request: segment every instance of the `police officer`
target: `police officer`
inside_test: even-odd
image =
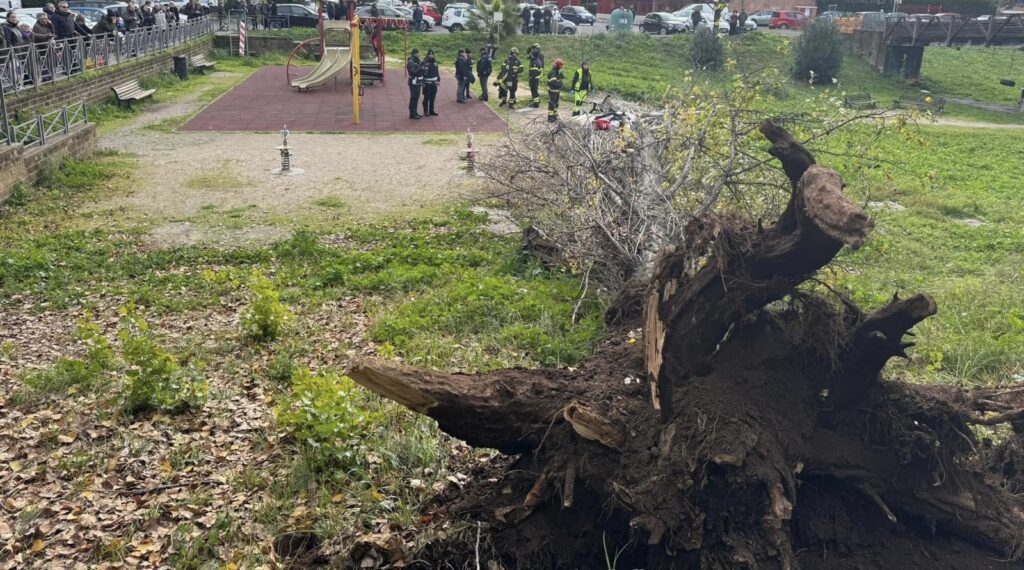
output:
[[[490,51],[488,47],[480,48],[480,57],[476,65],[477,76],[480,82],[481,92],[480,101],[488,101],[488,93],[487,89],[489,76],[492,74],[492,60]]]
[[[421,91],[422,75],[422,65],[419,56],[419,50],[414,48],[407,62],[407,68],[408,82],[410,93],[409,110],[410,114],[409,119],[420,119],[421,117],[418,113],[418,105]]]
[[[428,50],[426,57],[421,67],[423,87],[423,116],[439,116],[435,111],[434,106],[440,80],[439,71],[433,50]]]
[[[530,106],[534,108],[539,108],[540,104],[539,82],[545,66],[543,56],[541,52],[539,44],[535,44],[530,48],[529,55],[529,85],[531,93],[531,101]]]
[[[563,60],[559,58],[554,61],[553,66],[547,76],[548,93],[549,97],[548,114],[547,119],[550,124],[558,121],[558,113],[560,94],[561,89],[564,87],[564,74],[562,70],[564,64]]]
[[[494,85],[498,87],[499,103],[499,107],[508,104],[509,109],[514,109],[516,101],[516,94],[518,87],[518,80],[519,74],[523,71],[523,67],[518,57],[519,53],[517,48],[513,47],[510,51],[508,56],[501,66]]]
[[[579,69],[574,73],[571,85],[571,91],[574,98],[572,116],[579,116],[580,110],[587,97],[589,91],[593,90],[593,82],[591,73],[588,62],[583,61]]]

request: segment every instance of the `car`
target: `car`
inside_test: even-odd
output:
[[[401,13],[409,23],[410,27],[412,24],[413,16],[411,8],[405,7],[395,7],[394,9]],[[434,19],[424,13],[422,17],[423,24],[422,31],[428,31],[437,23]]]
[[[847,17],[849,14],[845,12],[839,11],[830,11],[832,10],[823,12],[816,16],[815,20],[823,21],[827,21],[831,22],[839,18]]]
[[[567,35],[572,35],[576,33],[577,24],[562,17],[560,11],[557,9],[552,9],[553,19],[553,25],[557,31],[558,34]]]
[[[692,8],[686,8],[675,12],[671,15],[687,23],[687,31],[691,31],[692,25]],[[720,17],[718,29],[718,33],[729,33],[729,21],[731,16],[731,12],[723,12]],[[703,19],[700,26],[710,26],[713,21],[713,11],[709,13],[705,10],[701,10]],[[743,27],[743,31],[755,31],[758,27],[758,23],[749,17]]]
[[[441,14],[438,10],[436,5],[432,2],[419,2],[419,5],[423,11],[425,16],[429,16],[433,19],[435,23],[441,21]]]
[[[464,3],[456,3],[447,5],[441,21],[441,25],[450,32],[454,33],[464,31],[469,28],[470,20],[480,12]]]
[[[779,11],[777,16],[773,16],[768,25],[769,29],[802,29],[807,23],[807,18],[803,13],[788,11]]]
[[[685,21],[677,17],[670,13],[662,12],[655,12],[646,15],[640,25],[640,30],[645,33],[664,35],[682,33],[689,31],[692,25],[690,21]]]
[[[402,20],[411,21],[411,12],[407,18],[405,13],[396,8],[389,6],[382,6],[378,4],[377,10],[380,17],[385,18],[383,28],[385,31],[402,29],[400,25],[393,20]],[[356,8],[356,15],[361,18],[367,18],[371,17],[372,5],[363,5]]]
[[[581,6],[565,6],[560,11],[561,17],[566,20],[572,22],[577,25],[581,25],[588,24],[592,26],[595,24],[596,19],[594,15]]]
[[[277,4],[276,16],[285,18],[285,27],[293,27],[316,28],[319,24],[319,17],[317,13],[305,5],[297,4]]]
[[[771,19],[779,12],[771,10],[762,10],[748,16],[748,21],[753,21],[759,26],[769,26]]]

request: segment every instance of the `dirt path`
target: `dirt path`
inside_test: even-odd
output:
[[[939,118],[935,121],[935,125],[942,126],[966,128],[993,129],[1004,129],[1019,130],[1024,129],[1024,125],[1020,124],[1004,124],[944,118]]]
[[[340,217],[362,219],[406,213],[435,207],[444,202],[470,197],[478,186],[461,174],[459,151],[464,145],[464,138],[450,134],[291,134],[289,141],[294,153],[293,166],[305,170],[298,176],[275,176],[270,172],[281,164],[277,148],[282,139],[278,133],[213,133],[173,132],[151,127],[169,119],[191,115],[204,105],[200,91],[176,102],[153,106],[132,123],[102,136],[99,146],[140,156],[135,176],[139,186],[131,196],[97,205],[98,212],[127,208],[126,216],[150,226],[152,246],[175,246],[201,242],[222,245],[266,243],[288,235],[295,226],[329,220],[335,223]],[[477,136],[481,146],[497,140],[497,136]]]

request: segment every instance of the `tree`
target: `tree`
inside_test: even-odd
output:
[[[806,26],[803,32],[793,43],[792,50],[794,60],[793,71],[793,76],[798,80],[814,83],[828,83],[838,76],[842,62],[842,52],[841,41],[838,30],[832,21],[815,20]]]
[[[485,0],[476,0],[476,9],[471,18],[469,23],[471,30],[480,31],[487,33],[494,32],[498,38],[503,38],[513,36],[517,33],[518,28],[516,24],[518,14],[514,3],[501,0],[493,0],[489,3]],[[496,21],[496,14],[501,14],[500,21]]]

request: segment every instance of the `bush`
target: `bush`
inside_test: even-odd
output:
[[[257,271],[252,274],[250,287],[253,293],[252,304],[243,311],[241,319],[242,335],[257,342],[272,341],[279,337],[287,323],[292,319],[293,315],[281,301],[279,292],[275,290],[270,280]]]
[[[124,309],[118,332],[127,369],[125,373],[126,379],[121,398],[122,410],[129,415],[155,410],[177,413],[203,408],[207,399],[207,382],[198,369],[191,365],[182,366],[175,357],[160,346],[150,330],[146,321]]]
[[[330,373],[314,374],[305,369],[297,369],[292,376],[292,393],[277,408],[277,423],[287,434],[298,442],[309,446],[316,452],[322,467],[337,466],[351,467],[358,464],[362,457],[363,441],[375,425],[379,425],[383,420],[380,413],[368,411],[360,406],[354,383],[348,377]]]
[[[694,69],[699,69],[715,70],[720,69],[724,61],[724,49],[722,42],[710,28],[706,27],[702,27],[694,34],[692,44],[690,50],[691,61]]]
[[[842,61],[842,51],[838,29],[831,22],[815,20],[809,24],[793,44],[792,51],[794,59],[793,76],[798,80],[814,83],[831,83],[838,75]]]

